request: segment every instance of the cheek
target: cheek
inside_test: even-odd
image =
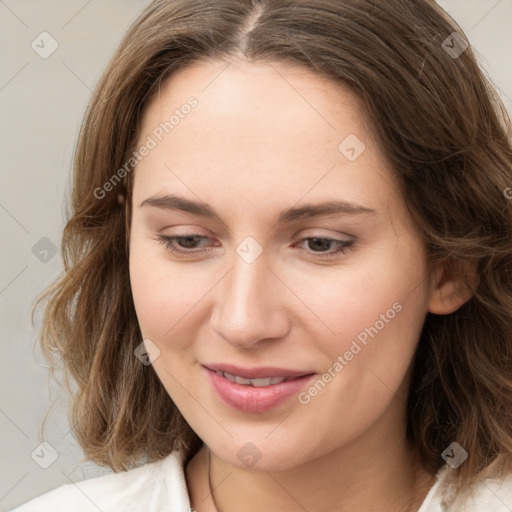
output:
[[[151,339],[162,341],[167,338],[172,330],[177,329],[186,323],[193,317],[197,307],[211,285],[209,281],[208,272],[198,273],[196,269],[170,261],[166,258],[163,247],[152,241],[141,243],[135,234],[131,242],[130,255],[130,279],[134,303],[137,316],[143,335]]]
[[[359,264],[349,265],[345,268],[331,269],[327,272],[294,273],[292,268],[283,280],[302,302],[304,313],[302,320],[307,322],[308,328],[324,335],[343,338],[356,336],[367,328],[377,323],[379,331],[391,324],[403,322],[406,318],[412,322],[415,310],[419,318],[426,313],[426,294],[421,284],[424,276],[420,265],[391,262],[387,265],[380,259],[379,263],[366,262]]]
[[[158,348],[158,356],[152,363],[152,367],[169,395],[181,410],[187,410],[187,402],[191,398],[184,390],[190,388],[188,368],[194,359],[194,341],[201,316],[205,312],[201,309],[202,299],[211,285],[203,279],[194,285],[197,280],[197,272],[192,276],[184,264],[181,270],[175,263],[169,262],[162,253],[162,247],[155,243],[156,248],[148,244],[139,244],[134,236],[130,254],[130,277],[135,310],[143,338],[151,340]]]
[[[414,355],[426,312],[423,293],[419,287],[411,292],[410,281],[396,274],[392,279],[387,278],[369,280],[363,287],[345,281],[344,293],[337,295],[331,293],[324,298],[323,310],[316,304],[323,316],[322,320],[335,330],[335,334],[326,334],[327,330],[319,321],[311,321],[308,335],[313,340],[325,363],[320,378],[326,384],[316,383],[299,396],[299,402],[315,412],[311,417],[326,416],[325,421],[338,431],[349,437],[363,430],[394,403],[394,397],[401,397],[405,379]]]
[[[289,275],[290,286],[304,301],[307,307],[303,316],[304,327],[319,350],[325,355],[328,368],[338,362],[335,370],[343,371],[348,380],[341,379],[349,385],[357,386],[362,383],[361,374],[371,370],[394,389],[398,388],[414,354],[427,310],[427,290],[422,284],[426,276],[426,266],[422,262],[421,253],[412,245],[408,250],[399,251],[389,250],[380,252],[347,268],[318,273],[313,277],[304,275],[299,279]],[[404,254],[399,259],[396,254]]]

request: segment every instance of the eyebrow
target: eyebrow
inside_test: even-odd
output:
[[[288,223],[305,218],[310,218],[338,214],[376,214],[376,210],[362,205],[342,200],[333,200],[316,204],[308,204],[298,207],[292,207],[281,212],[278,219],[278,223]],[[199,216],[207,218],[220,218],[210,206],[204,203],[194,201],[172,194],[161,196],[151,196],[141,202],[140,207],[149,206],[169,210],[178,210],[187,212]]]

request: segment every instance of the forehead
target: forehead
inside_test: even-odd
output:
[[[144,157],[135,170],[136,196],[147,195],[178,188],[186,195],[196,195],[195,199],[210,196],[214,192],[219,199],[247,201],[251,203],[264,200],[268,208],[276,198],[295,203],[308,194],[308,199],[338,191],[348,201],[363,202],[369,194],[384,197],[389,191],[389,175],[382,183],[385,162],[368,130],[358,97],[347,87],[324,78],[303,67],[281,62],[251,63],[236,61],[202,61],[179,70],[163,83],[147,107],[142,118],[139,145],[151,138],[155,143],[148,155]],[[196,106],[184,108],[191,97]]]
[[[283,127],[292,137],[297,130],[303,132],[305,128],[312,134],[334,136],[339,127],[335,121],[339,115],[364,137],[366,130],[363,126],[363,114],[358,97],[344,84],[327,79],[302,66],[284,62],[268,62],[250,63],[238,60],[221,61],[199,61],[177,71],[161,84],[147,108],[143,117],[143,131],[148,131],[162,119],[166,119],[174,109],[178,109],[191,96],[196,98],[200,107],[193,112],[198,123],[207,118],[224,128],[220,135],[225,133],[243,135],[237,126],[250,127],[250,136],[261,135]],[[302,121],[300,126],[295,125],[296,121]],[[228,133],[230,126],[233,131]]]

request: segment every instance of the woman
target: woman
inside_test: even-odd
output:
[[[506,191],[512,185],[512,152],[509,117],[482,74],[461,31],[433,1],[221,0],[210,1],[153,1],[127,33],[98,86],[86,115],[75,157],[72,213],[62,238],[66,274],[48,291],[42,342],[50,361],[58,354],[77,389],[70,412],[75,433],[88,459],[113,469],[116,473],[56,489],[17,510],[145,510],[216,512],[276,510],[283,511],[506,511],[512,509],[512,206]]]

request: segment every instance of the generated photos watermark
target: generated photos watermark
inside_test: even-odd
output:
[[[112,191],[116,185],[122,181],[135,167],[139,163],[163,140],[163,138],[176,128],[185,117],[192,112],[192,109],[198,107],[198,100],[194,97],[189,97],[186,103],[175,109],[173,113],[168,120],[161,123],[152,130],[151,134],[147,136],[146,140],[126,161],[102,186],[94,189],[93,194],[96,199],[100,200],[104,198],[108,192]]]
[[[306,405],[324,389],[328,383],[332,381],[354,358],[358,354],[367,346],[369,338],[374,339],[396,315],[403,310],[403,305],[396,301],[386,312],[380,315],[378,320],[376,320],[372,326],[367,327],[358,334],[356,338],[352,340],[350,347],[343,354],[338,356],[331,366],[306,390],[298,394],[298,400],[301,404]]]
[[[468,458],[468,454],[466,450],[462,446],[456,442],[452,442],[442,453],[441,456],[449,466],[453,469],[457,468]]]

